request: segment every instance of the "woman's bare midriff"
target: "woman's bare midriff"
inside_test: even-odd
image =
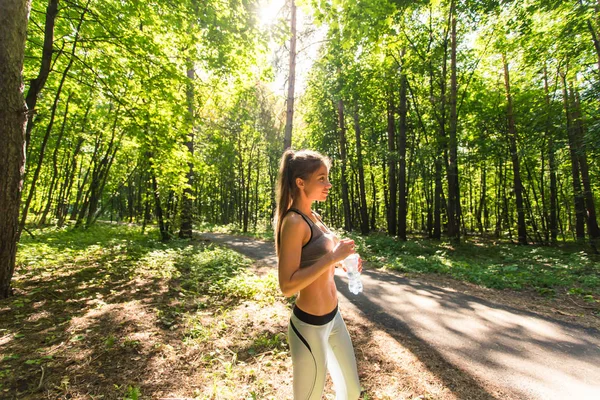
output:
[[[300,291],[298,298],[296,300],[296,305],[302,310],[310,314],[318,316],[325,315],[334,310],[338,302],[336,285],[334,280],[335,268],[332,266],[329,271],[325,272],[315,281],[304,289]]]

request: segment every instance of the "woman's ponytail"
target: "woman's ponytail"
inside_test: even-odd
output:
[[[296,178],[300,178],[306,180],[324,164],[329,170],[330,164],[329,159],[317,152],[309,150],[304,150],[296,151],[289,149],[282,154],[276,186],[276,207],[274,219],[274,230],[276,253],[279,256],[280,240],[280,232],[283,219],[290,208],[294,198],[297,194],[297,187],[295,183]]]
[[[279,235],[283,218],[291,206],[292,200],[292,188],[293,172],[290,166],[294,157],[295,152],[291,149],[287,149],[284,153],[281,158],[275,194],[277,202],[274,223],[274,232],[276,247],[276,253],[278,256],[279,248]]]

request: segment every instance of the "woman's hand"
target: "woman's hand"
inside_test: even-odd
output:
[[[341,239],[338,243],[333,250],[333,258],[335,262],[340,262],[346,258],[351,254],[355,253],[354,247],[355,247],[354,241],[351,239]]]
[[[358,272],[361,273],[362,273],[363,268],[362,265],[362,259],[359,255],[358,262]],[[345,272],[347,272],[347,268],[345,267],[343,262],[340,262],[339,265],[343,270]]]

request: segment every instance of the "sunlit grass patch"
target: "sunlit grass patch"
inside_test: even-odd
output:
[[[35,399],[40,368],[52,368],[53,374],[44,379],[43,386],[57,397],[77,397],[81,390],[124,398],[151,396],[156,391],[131,373],[143,374],[146,368],[184,368],[187,358],[199,360],[198,369],[186,377],[187,397],[193,392],[189,385],[204,388],[193,395],[197,398],[241,398],[252,392],[259,398],[277,398],[281,392],[281,380],[273,377],[274,366],[289,362],[285,347],[285,326],[289,311],[288,304],[282,301],[274,273],[258,276],[251,271],[252,261],[232,250],[202,241],[175,239],[168,243],[161,243],[154,228],[142,234],[137,226],[99,224],[88,229],[56,229],[32,230],[36,238],[24,237],[20,245],[17,271],[13,283],[19,295],[0,304],[9,322],[0,334],[4,349],[2,355],[7,381],[1,388],[26,399]],[[160,385],[172,385],[178,378],[160,373]],[[117,368],[104,370],[101,364],[127,366],[127,374]],[[101,380],[91,379],[92,374],[100,374]],[[282,369],[281,374],[288,375],[288,369]],[[28,324],[23,335],[23,324]]]
[[[156,249],[146,254],[139,259],[136,264],[136,271],[144,276],[159,278],[175,278],[180,276],[180,274],[176,267],[176,259],[179,253],[178,249]]]

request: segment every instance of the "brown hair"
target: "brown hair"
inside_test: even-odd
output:
[[[274,221],[276,250],[276,254],[279,255],[279,238],[282,221],[285,215],[291,206],[293,200],[298,194],[298,187],[295,182],[297,177],[306,180],[323,165],[330,169],[330,162],[329,158],[315,151],[309,150],[304,150],[296,151],[289,149],[283,153],[280,161],[280,165],[276,187],[276,197],[277,201]]]

